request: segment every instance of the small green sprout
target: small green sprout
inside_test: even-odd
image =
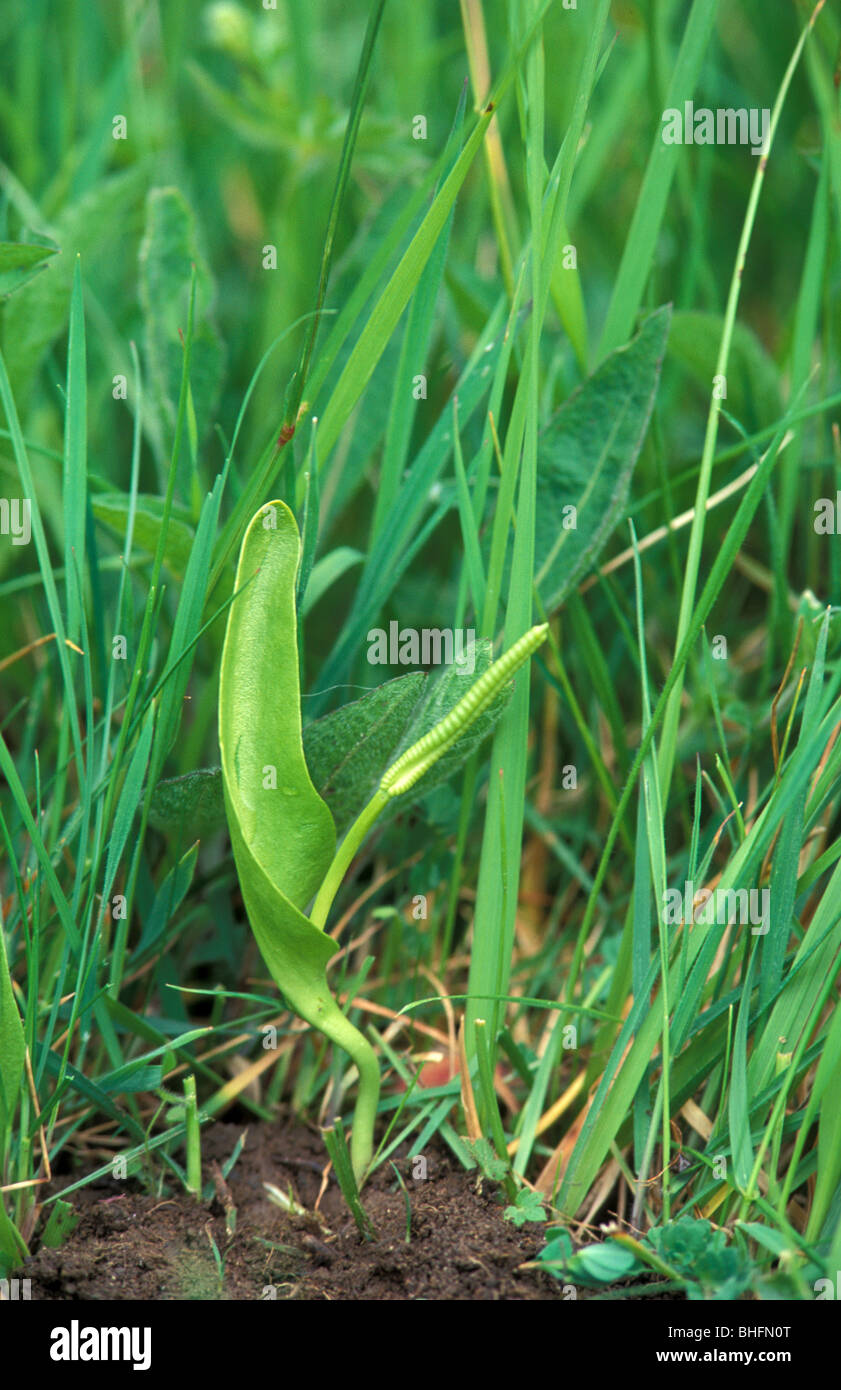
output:
[[[503,1214],[504,1218],[516,1226],[521,1227],[527,1223],[535,1223],[544,1222],[548,1219],[539,1193],[526,1189],[521,1189],[517,1195],[514,1203],[506,1207]]]
[[[243,899],[262,956],[291,1009],[347,1052],[358,1068],[359,1084],[350,1149],[354,1178],[361,1184],[371,1161],[380,1082],[377,1055],[363,1034],[350,1023],[327,988],[325,967],[339,947],[324,930],[330,907],[348,868],[374,821],[391,799],[407,792],[485,710],[546,637],[547,624],[532,628],[484,672],[445,717],[387,768],[377,789],[336,850],[332,813],[312,784],[303,751],[295,594],[302,546],[294,516],[282,500],[262,506],[249,525],[242,544],[222,655],[219,702],[219,734],[226,815]]]

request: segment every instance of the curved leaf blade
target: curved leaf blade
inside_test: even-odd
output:
[[[563,403],[539,439],[535,551],[535,582],[547,614],[556,611],[580,575],[592,565],[625,510],[632,473],[646,433],[658,386],[670,321],[668,305],[651,314],[631,343],[611,354],[595,373]],[[575,528],[562,526],[563,508],[571,504],[577,508]]]
[[[335,830],[330,810],[314,788],[305,761],[302,740],[295,598],[301,544],[293,514],[282,501],[263,506],[250,523],[242,544],[223,651],[220,680],[219,721],[223,789],[233,851],[246,910],[262,956],[291,1008],[348,1052],[358,1066],[360,1082],[352,1140],[353,1168],[359,1181],[370,1163],[379,1090],[379,1069],[376,1054],[362,1034],[347,1019],[331,995],[326,982],[326,965],[337,949],[336,942],[302,913],[322,882],[335,850]]]
[[[220,742],[225,793],[244,844],[272,881],[298,907],[303,908],[317,890],[335,851],[335,831],[331,812],[312,784],[303,751],[295,602],[295,588],[301,545],[294,516],[282,501],[262,507],[250,523],[242,545],[223,652],[220,681]]]

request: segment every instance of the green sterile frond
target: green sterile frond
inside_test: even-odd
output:
[[[303,913],[319,886],[334,855],[335,831],[330,811],[311,783],[302,745],[295,588],[301,545],[294,516],[283,502],[275,501],[261,508],[249,524],[242,545],[228,621],[220,674],[219,729],[225,807],[243,900],[264,961],[292,1009],[352,1055],[360,1071],[360,1094],[352,1148],[355,1174],[360,1179],[370,1159],[379,1084],[378,1064],[373,1049],[337,1006],[326,984],[326,967],[338,945]]]

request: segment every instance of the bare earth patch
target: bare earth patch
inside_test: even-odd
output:
[[[446,1150],[429,1147],[426,1180],[414,1180],[407,1158],[396,1160],[411,1201],[411,1240],[406,1242],[406,1202],[390,1164],[382,1165],[365,1188],[364,1201],[377,1235],[370,1243],[361,1238],[332,1176],[318,1208],[322,1218],[290,1216],[271,1202],[262,1184],[272,1182],[312,1212],[318,1198],[326,1155],[319,1134],[300,1125],[248,1123],[245,1145],[226,1183],[209,1206],[197,1204],[181,1191],[161,1199],[140,1192],[135,1181],[101,1180],[70,1195],[81,1219],[69,1242],[58,1250],[39,1249],[21,1273],[32,1279],[32,1299],[104,1301],[142,1299],[169,1300],[258,1300],[268,1298],[322,1300],[546,1300],[562,1298],[561,1286],[545,1274],[521,1268],[543,1244],[543,1227],[536,1225],[518,1230],[503,1219],[500,1196],[459,1167]],[[245,1125],[215,1123],[202,1133],[204,1180],[231,1155]],[[232,1202],[237,1214],[233,1236],[226,1227],[226,1208]],[[209,1236],[213,1237],[225,1267],[220,1274]]]

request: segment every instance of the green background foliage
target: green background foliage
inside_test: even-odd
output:
[[[674,1280],[692,1297],[771,1290],[802,1299],[841,1259],[838,1143],[839,656],[826,608],[841,602],[841,551],[813,526],[815,502],[841,490],[838,237],[841,207],[837,9],[828,3],[792,62],[813,10],[805,0],[717,2],[709,0],[466,0],[459,5],[278,0],[277,8],[203,0],[168,5],[7,0],[0,20],[0,498],[31,500],[31,545],[0,534],[0,1187],[0,1258],[9,1268],[42,1232],[54,1201],[38,1187],[41,1131],[53,1160],[73,1158],[79,1126],[103,1125],[131,1162],[154,1154],[154,1182],[187,1186],[184,1112],[169,1112],[173,1069],[195,1076],[202,1112],[276,1117],[283,1101],[314,1117],[354,1074],[285,1014],[277,1066],[257,1097],[230,1083],[280,1004],[249,937],[233,849],[222,822],[216,708],[236,559],[250,518],[270,497],[284,498],[301,532],[302,568],[286,587],[298,649],[266,647],[255,693],[273,699],[273,661],[295,670],[306,773],[341,838],[388,763],[457,699],[454,673],[374,667],[365,659],[371,628],[474,628],[481,669],[546,614],[551,638],[460,745],[380,821],[335,901],[344,934],[328,983],[382,1068],[381,1132],[402,1106],[380,1156],[439,1141],[472,1166],[458,1088],[396,1090],[418,1070],[410,1024],[422,967],[458,1000],[480,1135],[515,1212],[544,1208],[550,1221],[626,1211],[648,1255],[611,1248],[604,1269]],[[664,927],[658,907],[666,887],[687,883],[771,891],[770,932]],[[662,111],[685,102],[775,110],[768,167],[742,146],[664,145]],[[683,1267],[702,1230],[688,1218],[726,1231],[691,1290]],[[315,889],[323,865],[302,861],[298,896]],[[404,1020],[388,1043],[369,1003]],[[425,1003],[422,1017],[446,1036],[443,1006]]]

